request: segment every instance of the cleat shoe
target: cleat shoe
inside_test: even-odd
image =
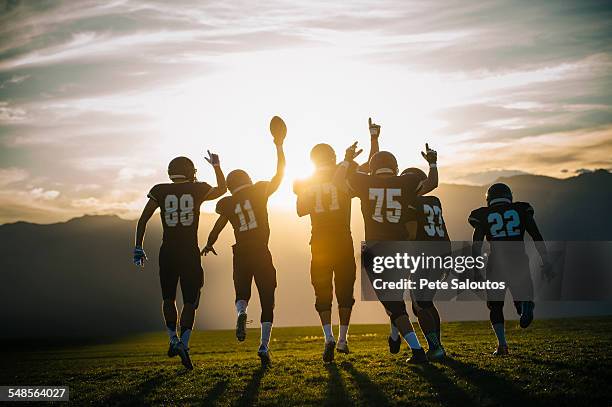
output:
[[[261,361],[262,366],[270,366],[271,364],[271,357],[269,349],[263,346],[260,346],[257,354]]]
[[[521,328],[527,328],[532,322],[534,317],[533,312],[535,305],[533,301],[523,301],[522,306],[521,315],[519,323]]]
[[[391,354],[398,354],[401,348],[401,337],[400,339],[399,335],[397,340],[393,340],[391,336],[388,337],[389,350]]]
[[[429,349],[426,354],[427,358],[431,361],[439,361],[445,358],[446,354],[445,350],[441,345],[436,348],[430,349]]]
[[[246,338],[246,331],[247,315],[246,313],[242,313],[238,315],[236,326],[236,338],[241,342],[245,340]]]
[[[322,357],[324,362],[327,363],[331,363],[334,359],[334,350],[336,345],[336,341],[330,341],[325,343],[324,351]]]
[[[337,344],[336,349],[339,353],[348,354],[350,353],[347,341],[339,341]]]
[[[193,370],[193,365],[190,358],[189,353],[189,349],[182,343],[184,342],[179,342],[176,346],[179,357],[180,356],[183,366],[188,370]]]
[[[412,356],[408,359],[406,361],[407,363],[414,364],[418,364],[427,363],[428,361],[427,355],[426,355],[424,350],[422,348],[420,349],[412,349]]]
[[[497,349],[494,351],[492,355],[495,356],[505,356],[509,354],[508,347],[507,345],[498,345]]]
[[[170,340],[168,351],[167,353],[168,357],[174,357],[178,355],[179,353],[177,347],[177,346],[179,342],[178,337],[175,336],[172,340]]]

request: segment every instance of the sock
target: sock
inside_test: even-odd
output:
[[[498,341],[499,345],[507,346],[507,344],[505,336],[505,330],[504,323],[497,323],[492,325],[492,327],[494,331]]]
[[[272,322],[262,322],[261,325],[261,347],[267,349],[268,349],[269,344],[271,335],[272,327]]]
[[[170,341],[171,340],[177,335],[176,328],[176,323],[174,322],[167,322],[166,325],[167,329],[167,333],[169,337]]]
[[[437,334],[435,331],[433,331],[426,334],[425,333],[425,337],[427,341],[429,349],[437,349],[440,345]]]
[[[182,341],[184,345],[188,347],[189,341],[192,331],[192,329],[191,328],[181,327],[181,341]]]
[[[334,341],[333,330],[331,324],[327,324],[323,325],[323,331],[326,343],[333,341]]]
[[[421,349],[421,346],[417,336],[415,332],[413,330],[412,332],[408,332],[404,337],[404,338],[408,344],[411,349]]]
[[[236,302],[236,307],[237,313],[238,315],[243,314],[247,312],[247,305],[248,305],[247,301],[243,300],[239,300],[237,301]]]
[[[399,338],[399,331],[396,326],[392,323],[391,324],[391,328],[390,335],[392,339],[392,340],[397,341]]]
[[[349,326],[347,325],[340,325],[339,332],[339,341],[342,342],[347,342],[347,338]]]

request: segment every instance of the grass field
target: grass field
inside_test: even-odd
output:
[[[3,367],[0,372],[0,385],[68,385],[72,404],[137,405],[161,404],[168,405],[329,405],[350,404],[379,406],[400,404],[423,405],[532,405],[611,406],[612,400],[612,317],[537,321],[527,330],[518,329],[515,322],[507,322],[511,356],[499,359],[491,356],[495,341],[487,322],[448,323],[443,325],[443,337],[449,356],[445,362],[420,366],[407,365],[404,361],[409,354],[405,344],[401,355],[389,355],[386,342],[387,327],[382,325],[360,325],[351,327],[350,337],[351,355],[336,355],[336,363],[325,365],[321,362],[322,339],[319,327],[274,329],[271,347],[274,365],[268,369],[262,369],[256,353],[259,331],[251,328],[246,343],[237,343],[231,331],[194,332],[191,345],[195,371],[185,373],[178,360],[165,357],[166,339],[164,332],[130,337],[102,344],[47,345],[45,349],[29,343],[22,346],[3,345]]]

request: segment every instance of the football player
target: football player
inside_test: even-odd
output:
[[[227,174],[227,185],[232,195],[217,201],[216,212],[220,215],[209,235],[207,243],[201,254],[205,255],[210,252],[216,255],[214,245],[220,233],[229,221],[232,225],[236,242],[233,248],[233,277],[235,292],[235,304],[237,313],[236,336],[239,341],[244,341],[246,337],[247,306],[251,296],[251,286],[254,279],[259,295],[261,307],[261,342],[257,353],[263,364],[270,364],[269,343],[272,329],[275,291],[277,283],[276,272],[268,246],[270,232],[267,205],[268,199],[279,187],[283,177],[285,165],[285,156],[283,150],[283,139],[274,137],[277,154],[277,162],[276,173],[271,180],[253,183],[249,175],[243,170],[237,169]]]
[[[474,227],[473,238],[473,250],[475,256],[480,256],[482,248],[482,243],[485,238],[491,243],[491,252],[487,265],[487,279],[501,278],[509,283],[511,292],[515,298],[513,288],[533,295],[533,290],[529,267],[529,260],[524,248],[524,236],[526,231],[533,239],[537,250],[542,260],[542,273],[547,278],[552,277],[546,245],[534,219],[534,208],[527,202],[514,202],[511,190],[506,184],[497,183],[490,186],[486,194],[487,206],[476,209],[469,214],[468,222]],[[503,307],[504,305],[505,289],[502,293],[488,294],[487,305],[490,311],[490,320],[499,345],[492,355],[501,356],[508,354],[508,347],[505,335]],[[525,329],[530,325],[533,319],[534,302],[529,300],[521,301],[514,300],[514,304],[520,316],[520,326]],[[501,273],[498,269],[507,268],[511,263],[512,273]],[[495,246],[495,242],[520,242],[520,244],[499,245]]]
[[[442,213],[442,206],[440,201],[436,196],[428,195],[418,195],[408,208],[406,222],[407,240],[423,242],[448,242],[448,245],[438,248],[450,254],[450,240]],[[416,295],[420,297],[412,300],[412,308],[419,321],[419,325],[428,343],[428,350],[427,355],[429,360],[440,360],[446,355],[441,342],[441,326],[440,315],[433,301],[434,292],[426,291],[421,291]],[[423,182],[428,177],[420,168],[407,168],[400,174],[404,176],[409,175],[415,176]],[[432,275],[426,276],[431,280]],[[440,273],[434,277],[441,277]]]
[[[163,229],[163,239],[159,255],[159,274],[163,300],[162,307],[168,335],[170,339],[168,357],[179,355],[184,366],[189,370],[193,369],[189,354],[189,342],[199,301],[201,288],[203,284],[203,274],[197,236],[201,203],[215,199],[223,195],[227,191],[225,178],[220,166],[219,157],[209,151],[206,160],[213,166],[216,177],[217,186],[213,187],[205,182],[197,182],[196,177],[196,169],[192,161],[186,157],[177,157],[168,164],[168,175],[172,182],[155,185],[148,194],[148,200],[137,224],[133,260],[136,265],[143,266],[147,258],[142,246],[147,223],[158,207],[161,211],[161,218]],[[183,304],[180,316],[180,338],[177,334],[178,315],[175,301],[177,285],[180,281]]]
[[[436,188],[438,183],[437,163],[437,153],[426,145],[426,152],[422,153],[423,157],[428,161],[430,168],[428,177],[423,181],[411,174],[399,177],[397,161],[393,154],[387,151],[381,151],[373,155],[369,162],[370,175],[355,171],[349,171],[351,163],[362,150],[357,150],[357,142],[346,150],[345,159],[338,168],[334,180],[337,186],[348,185],[352,193],[360,199],[362,213],[365,225],[365,239],[369,241],[395,241],[405,239],[406,232],[405,225],[400,222],[403,218],[402,214],[407,210],[406,205],[414,200],[416,196],[425,194]],[[409,345],[413,353],[412,357],[407,360],[411,363],[420,363],[427,362],[427,357],[418,340],[407,313],[404,301],[382,301],[383,305],[393,324],[399,332],[395,337],[393,330],[389,340],[390,352],[395,353],[399,352],[400,342],[399,333]]]
[[[348,354],[349,350],[347,339],[351,314],[354,301],[353,293],[356,274],[353,243],[350,227],[351,209],[351,195],[347,189],[337,188],[333,181],[337,166],[335,150],[329,144],[317,144],[311,149],[310,157],[316,169],[312,177],[294,182],[293,190],[297,197],[297,213],[300,217],[310,215],[312,230],[310,243],[311,253],[310,271],[312,284],[315,292],[315,308],[320,316],[325,342],[322,361],[329,363],[334,359],[334,347],[338,352]],[[337,345],[333,333],[331,315],[334,287],[337,301],[340,324]],[[378,139],[380,132],[380,126],[372,122],[370,117],[369,126],[371,141],[371,155],[378,151]]]

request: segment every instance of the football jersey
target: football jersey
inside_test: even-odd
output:
[[[353,192],[361,201],[361,209],[365,225],[365,240],[404,240],[406,235],[405,223],[401,221],[405,218],[408,205],[415,200],[421,182],[417,177],[410,175],[385,177],[365,174],[360,172],[352,172],[348,178],[349,185]]]
[[[409,221],[417,221],[417,226],[416,241],[450,241],[442,213],[442,206],[440,200],[434,196],[417,196],[414,202],[410,204],[406,219],[405,223]]]
[[[181,182],[179,183],[168,183],[158,184],[153,187],[148,194],[148,197],[156,201],[161,211],[161,218],[163,229],[163,243],[167,245],[198,245],[198,239],[197,233],[198,229],[200,212],[200,207],[213,187],[204,182]]]
[[[332,236],[338,233],[350,234],[351,196],[346,192],[338,188],[332,182],[337,166],[331,167],[319,170],[313,175],[307,179],[296,181],[294,185],[294,192],[298,195],[306,195],[307,202],[312,206],[309,209],[311,221],[312,233],[313,237],[320,237]]]
[[[268,191],[269,182],[265,181],[261,181],[238,191],[232,195],[225,197],[218,201],[216,208],[217,213],[227,218],[233,227],[236,245],[254,243],[267,245],[270,232],[268,220],[267,204],[269,196]]]
[[[529,203],[521,202],[514,202],[510,203],[503,203],[479,208],[471,212],[467,221],[475,228],[479,228],[485,231],[487,241],[523,241],[527,223],[532,220],[534,213],[534,209]]]

